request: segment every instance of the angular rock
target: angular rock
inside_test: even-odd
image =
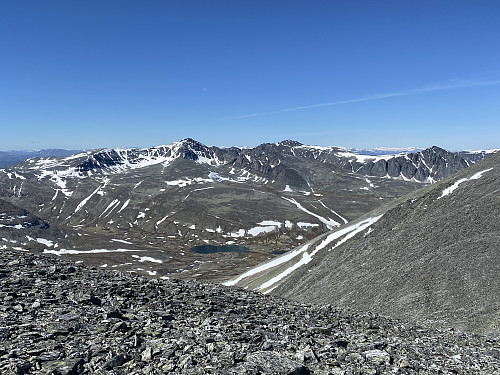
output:
[[[36,272],[55,263],[59,270],[67,270],[71,263],[37,254],[12,252],[4,249],[0,254],[0,269],[10,269],[7,277],[0,279],[0,297],[10,295],[13,299],[0,312],[0,374],[176,374],[328,374],[481,374],[488,375],[499,373],[498,341],[449,331],[428,330],[401,321],[385,318],[372,314],[335,309],[331,306],[319,306],[300,304],[248,291],[195,281],[163,280],[152,281],[133,275],[74,265],[75,272],[68,273],[65,280]],[[20,313],[13,309],[11,303],[23,305],[28,312]],[[37,299],[42,303],[35,309],[30,308]],[[91,295],[101,303],[90,303]],[[88,294],[81,297],[82,289]]]
[[[258,351],[260,352],[255,352],[246,356],[244,363],[231,370],[231,373],[238,374],[247,374],[257,370],[259,373],[283,375],[307,375],[311,372],[302,363],[295,361],[278,352],[270,351]]]

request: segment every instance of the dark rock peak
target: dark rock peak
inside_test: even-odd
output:
[[[456,156],[456,154],[452,152],[446,150],[440,147],[436,146],[431,146],[433,147],[428,148],[414,154],[419,154],[423,156],[424,157],[432,158],[439,157],[444,158]]]
[[[102,169],[127,164],[135,164],[148,159],[152,160],[165,158],[180,157],[186,159],[195,161],[202,157],[210,159],[221,159],[223,154],[229,152],[235,152],[231,149],[230,151],[224,151],[214,146],[209,147],[191,138],[187,138],[180,141],[182,147],[180,154],[177,154],[177,148],[172,145],[167,145],[142,149],[133,148],[127,149],[109,149],[97,150],[88,156],[86,160],[76,166],[77,170],[83,172]]]
[[[293,147],[302,146],[303,144],[297,141],[291,140],[284,140],[280,142],[279,141],[278,145],[283,146]]]
[[[105,150],[99,151],[89,155],[85,161],[77,165],[76,169],[80,172],[84,172],[113,166],[123,164],[123,160],[115,149],[107,149]]]
[[[435,146],[435,145],[427,149],[422,151],[422,152],[427,150],[439,153],[448,152],[448,151],[438,146]]]
[[[279,154],[277,153],[284,154],[288,154],[292,155],[291,149],[294,147],[302,146],[302,144],[298,142],[290,140],[286,140],[278,143],[263,143],[253,148],[241,150],[242,153],[247,154],[252,154],[256,155],[261,154],[267,154],[272,153]]]
[[[202,149],[208,149],[209,147],[191,138],[186,138],[180,141],[184,146],[186,146],[186,145],[193,148],[197,150]]]
[[[187,138],[181,141],[183,145],[183,158],[189,160],[197,161],[201,157],[213,160],[220,160],[219,156],[223,153],[220,149],[214,146],[209,147],[197,141],[190,138]]]

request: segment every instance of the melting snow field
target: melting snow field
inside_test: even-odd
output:
[[[146,262],[146,261],[150,262],[159,263],[163,263],[162,261],[151,257],[145,256],[141,257],[137,255],[132,255],[133,258],[137,258],[139,262]]]
[[[437,198],[440,199],[446,196],[451,194],[455,190],[459,187],[458,186],[464,182],[481,178],[483,174],[493,169],[494,168],[490,168],[479,172],[468,178],[464,178],[457,180],[454,184],[447,188],[443,190],[441,196]]]
[[[328,229],[332,229],[341,225],[341,224],[334,220],[330,218],[327,219],[310,211],[305,208],[298,202],[295,199],[291,198],[281,197],[284,199],[295,205],[297,208],[303,211],[308,214],[317,218],[326,225]]]
[[[187,186],[189,185],[198,184],[202,184],[208,182],[213,182],[213,180],[211,179],[204,179],[200,177],[191,179],[190,178],[175,180],[169,181],[165,181],[165,183],[169,186],[177,186],[182,188]]]
[[[318,227],[319,225],[320,224],[312,223],[302,222],[298,222],[297,225],[300,228],[314,227]]]
[[[316,253],[323,249],[337,239],[342,238],[332,248],[336,248],[349,239],[368,228],[382,217],[382,216],[370,218],[358,223],[346,227],[334,232],[329,235],[309,252],[311,245],[310,243],[306,244],[299,248],[252,269],[244,273],[235,279],[226,282],[222,285],[230,286],[235,285],[242,280],[248,277],[278,266],[290,261],[295,258],[299,258],[298,261],[277,275],[260,285],[256,290],[264,290],[264,293],[268,293],[276,287],[280,281],[297,269],[311,261]]]
[[[65,255],[89,254],[106,253],[111,253],[115,252],[119,253],[124,252],[141,252],[145,250],[117,249],[113,250],[105,249],[81,250],[70,250],[66,249],[54,250],[50,250],[46,249],[45,248],[44,253],[53,254],[58,256]]]
[[[79,211],[95,194],[97,194],[103,190],[109,182],[109,179],[105,179],[103,185],[102,185],[97,188],[87,197],[81,201],[78,205],[75,210],[75,213]]]
[[[35,240],[39,243],[43,244],[47,246],[52,247],[54,246],[54,243],[52,241],[42,238],[38,238]]]
[[[260,234],[272,232],[276,230],[276,226],[261,226],[263,227],[258,227],[250,228],[247,232],[249,235],[254,236],[254,237],[259,235]]]
[[[129,199],[126,201],[125,202],[118,212],[119,213],[125,209],[130,202],[130,199]]]
[[[343,217],[338,213],[325,205],[321,200],[318,200],[318,201],[322,206],[330,211],[337,216],[342,220],[343,220],[345,225],[346,224],[348,223],[348,220]]]
[[[131,244],[133,243],[125,240],[117,239],[111,239],[111,241],[118,242],[126,244]]]
[[[247,277],[254,275],[258,273],[274,267],[286,262],[292,259],[299,254],[307,250],[310,244],[306,244],[300,248],[263,264],[244,273],[237,278],[223,283],[223,285],[227,286],[231,286],[235,285],[240,281]]]
[[[368,219],[356,224],[346,227],[327,236],[320,244],[316,246],[312,252],[308,253],[304,251],[302,257],[299,261],[268,281],[260,285],[256,290],[264,290],[264,294],[271,292],[283,278],[287,276],[300,267],[310,262],[315,254],[333,241],[342,237],[344,237],[334,245],[329,251],[331,251],[359,233],[370,227],[374,223],[380,219],[382,215]]]
[[[253,237],[277,231],[284,226],[288,230],[292,229],[294,224],[290,221],[285,219],[285,223],[274,220],[264,220],[256,224],[258,225],[247,230],[241,229],[235,232],[230,232],[222,236],[236,238],[252,236]],[[314,223],[298,222],[295,224],[301,229],[317,227],[321,224]],[[216,232],[220,233],[221,231],[220,226],[217,230],[206,228],[205,231],[212,233]],[[302,239],[302,237],[297,239]]]

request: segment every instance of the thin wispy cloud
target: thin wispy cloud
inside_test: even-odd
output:
[[[500,85],[500,80],[479,81],[469,80],[454,80],[446,83],[436,84],[432,84],[419,88],[403,91],[388,93],[378,94],[357,98],[331,102],[308,105],[286,108],[274,111],[260,112],[253,113],[224,118],[223,120],[229,120],[247,118],[264,116],[283,113],[331,106],[384,99],[388,98],[414,95],[429,92],[478,87]]]

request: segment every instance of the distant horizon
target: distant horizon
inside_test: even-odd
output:
[[[500,150],[500,147],[485,148],[467,149],[449,149],[438,144],[433,144],[425,147],[419,146],[379,146],[357,147],[348,145],[334,144],[330,145],[308,144],[295,139],[286,138],[275,142],[264,142],[253,145],[240,145],[236,144],[232,145],[227,144],[223,145],[217,144],[209,144],[192,137],[188,137],[167,143],[162,143],[141,147],[143,146],[127,146],[107,147],[85,148],[52,147],[31,149],[0,149],[0,152],[37,152],[51,150],[59,150],[81,152],[86,152],[101,149],[143,149],[159,147],[172,144],[189,138],[201,143],[206,146],[210,147],[227,148],[236,147],[241,149],[258,147],[259,145],[273,143],[278,143],[289,140],[298,142],[305,146],[320,147],[332,147],[343,148],[354,151],[406,151],[413,150],[416,152],[433,147],[439,147],[451,152],[470,151],[489,151]]]
[[[0,3],[0,43],[3,52],[0,61],[0,150],[129,148],[133,145],[142,148],[171,143],[193,135],[206,145],[242,145],[250,147],[263,143],[292,139],[311,145],[363,148],[437,145],[448,150],[497,149],[500,145],[500,50],[498,40],[500,33],[500,2],[493,0],[466,1],[400,0],[360,1],[287,0],[242,2],[227,0],[197,0],[150,2],[123,0],[72,2],[57,0]]]

